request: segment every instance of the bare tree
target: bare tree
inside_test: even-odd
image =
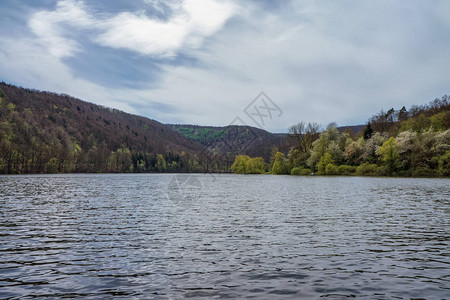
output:
[[[310,123],[306,124],[302,121],[297,124],[290,127],[288,133],[288,139],[292,147],[304,153],[312,149],[313,142],[319,137],[320,131],[320,125],[316,123]]]

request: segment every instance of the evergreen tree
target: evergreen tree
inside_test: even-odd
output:
[[[371,138],[373,133],[373,130],[371,126],[371,125],[370,121],[365,128],[363,134],[364,141],[365,140],[367,140]]]
[[[397,117],[399,121],[403,121],[407,119],[408,117],[408,113],[404,105],[398,112]]]

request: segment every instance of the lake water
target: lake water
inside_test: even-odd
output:
[[[316,298],[341,299],[347,297],[385,299],[407,299],[411,298],[450,299],[450,179],[361,178],[357,177],[295,177],[291,176],[130,174],[126,175],[54,175],[0,176],[0,298],[33,297],[46,298],[74,297],[107,298],[113,296],[125,298],[233,298],[252,297],[258,299],[289,298]]]

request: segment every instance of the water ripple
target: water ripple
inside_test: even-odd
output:
[[[77,297],[99,299],[110,297],[156,299],[181,298],[305,298],[343,299],[348,298],[403,299],[417,298],[436,299],[450,298],[450,217],[449,179],[420,179],[337,177],[242,176],[236,175],[148,175],[54,175],[0,176],[0,299]],[[173,182],[190,184],[173,188]]]

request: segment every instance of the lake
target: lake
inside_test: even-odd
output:
[[[77,297],[104,298],[115,296],[125,298],[251,298],[262,299],[285,298],[316,298],[341,299],[346,297],[388,299],[426,298],[431,299],[450,298],[450,179],[440,179],[334,177],[307,177],[256,175],[160,174],[76,174],[64,175],[42,175],[0,176],[0,298],[38,297],[43,298]]]

